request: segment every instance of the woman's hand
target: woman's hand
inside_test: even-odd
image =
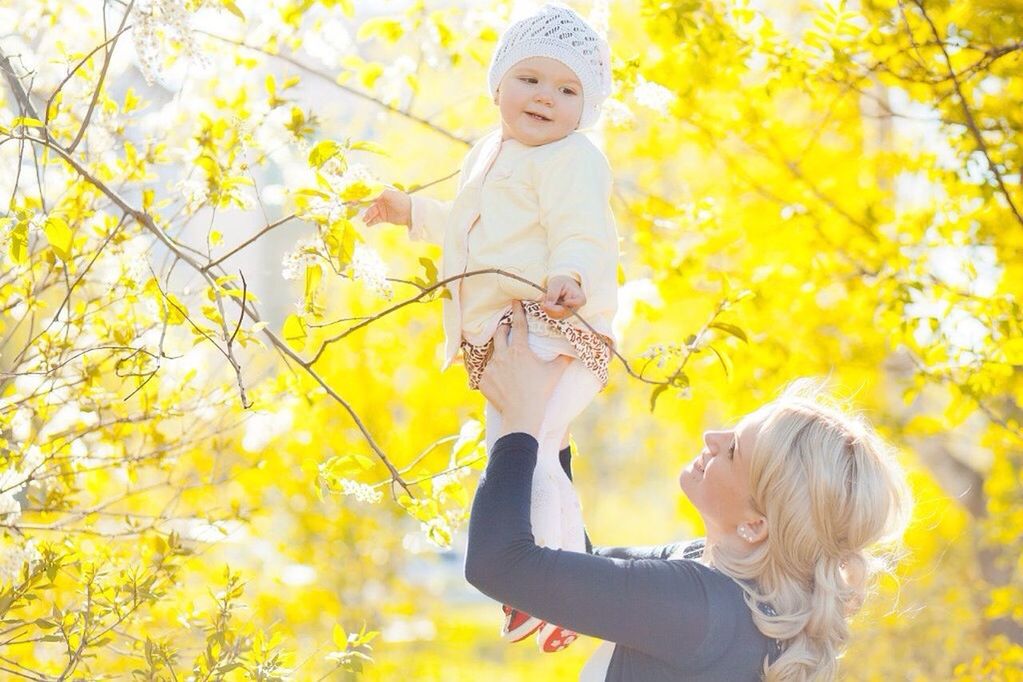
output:
[[[365,211],[362,217],[367,227],[383,222],[411,227],[411,197],[407,193],[394,189],[385,189],[374,201],[372,205]]]
[[[481,392],[502,416],[502,431],[498,436],[516,432],[522,432],[537,437],[547,406],[555,386],[571,360],[568,356],[561,356],[550,362],[541,361],[528,346],[525,314],[520,301],[514,301],[513,306],[513,318],[510,330],[506,325],[499,326],[494,338],[494,351],[480,379],[479,386]]]

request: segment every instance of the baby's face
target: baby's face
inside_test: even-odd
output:
[[[504,75],[498,87],[497,101],[500,111],[504,138],[513,138],[526,145],[537,146],[561,139],[576,129],[580,120],[583,106],[582,86],[573,70],[558,60],[545,57],[531,57],[518,62]]]

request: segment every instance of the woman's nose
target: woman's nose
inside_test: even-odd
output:
[[[705,444],[712,455],[716,455],[718,450],[720,449],[722,439],[727,433],[723,431],[706,431],[703,436]]]

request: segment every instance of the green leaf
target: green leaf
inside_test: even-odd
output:
[[[731,377],[733,367],[732,362],[728,355],[723,351],[721,351],[712,345],[707,346],[716,356],[722,366],[727,378]]]
[[[425,257],[421,257],[418,262],[424,267],[426,275],[426,280],[429,285],[432,285],[437,282],[438,270],[436,265],[432,259]]]
[[[744,331],[738,327],[734,325],[722,322],[714,322],[709,325],[710,328],[714,328],[725,332],[739,339],[748,344],[748,339]]]
[[[658,397],[668,388],[668,384],[661,384],[654,388],[651,394],[650,401],[650,409],[651,413],[654,411]]]

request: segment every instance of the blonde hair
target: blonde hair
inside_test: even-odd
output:
[[[790,385],[779,398],[750,415],[758,426],[752,448],[745,453],[750,465],[751,501],[754,511],[767,519],[768,537],[745,556],[720,546],[708,549],[708,561],[742,586],[756,626],[764,635],[781,641],[782,653],[770,666],[765,659],[765,680],[772,681],[833,680],[837,677],[838,659],[849,638],[848,618],[862,606],[873,574],[896,560],[895,550],[908,521],[913,500],[894,451],[863,418],[845,412],[826,396],[821,383],[801,380]],[[768,615],[757,606],[758,602],[770,604],[775,614]],[[871,551],[887,543],[887,553]]]

